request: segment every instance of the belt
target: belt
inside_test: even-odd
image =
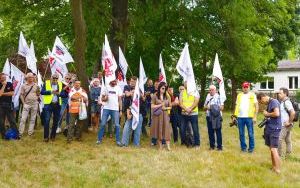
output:
[[[52,105],[56,105],[60,102],[53,102],[49,103]]]

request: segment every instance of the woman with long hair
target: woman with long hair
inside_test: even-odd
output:
[[[171,132],[170,119],[168,111],[171,110],[171,101],[170,97],[167,93],[167,86],[165,82],[161,82],[158,87],[158,91],[153,95],[152,100],[151,107],[153,116],[152,117],[152,121],[151,132],[152,138],[153,138],[158,141],[159,149],[162,149],[162,144],[165,140],[167,147],[168,150],[171,150],[170,145],[171,136]]]

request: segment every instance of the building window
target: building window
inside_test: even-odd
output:
[[[289,89],[298,89],[298,77],[294,76],[293,77],[289,77]]]
[[[266,80],[266,81],[261,82],[260,85],[260,89],[274,89],[274,77],[268,77]]]

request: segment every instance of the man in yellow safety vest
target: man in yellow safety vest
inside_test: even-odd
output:
[[[239,131],[240,146],[242,152],[246,152],[247,150],[247,145],[245,139],[245,126],[247,126],[248,133],[249,137],[249,145],[248,152],[251,153],[253,152],[255,146],[254,139],[254,134],[253,123],[256,123],[256,119],[258,111],[258,104],[256,96],[253,92],[250,92],[250,83],[245,81],[242,85],[242,92],[238,94],[236,101],[235,111],[234,114],[237,119]]]
[[[62,90],[62,82],[58,81],[59,75],[55,73],[55,74],[52,75],[51,80],[46,80],[43,86],[41,91],[41,95],[43,95],[44,109],[43,107],[45,121],[44,126],[44,141],[47,142],[49,141],[49,127],[50,119],[53,112],[53,125],[51,129],[50,138],[53,142],[55,139],[57,126],[60,118],[60,114],[61,102],[60,94]]]

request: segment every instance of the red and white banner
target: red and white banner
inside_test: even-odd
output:
[[[167,81],[164,67],[161,53],[159,59],[159,82],[163,82],[167,83]]]
[[[137,127],[139,122],[139,116],[140,100],[140,96],[139,83],[139,79],[137,79],[135,88],[133,98],[131,109],[132,119],[132,128],[134,131]]]
[[[24,78],[25,76],[23,72],[19,70],[16,66],[10,63],[9,63],[8,59],[7,59],[3,69],[3,73],[4,73],[9,76],[7,76],[7,81],[11,82],[13,85],[14,90],[14,94],[12,98],[14,106],[14,108],[17,108],[19,105],[19,98],[21,90],[21,86],[24,82]]]
[[[62,64],[66,64],[70,62],[74,62],[74,61],[71,55],[68,51],[68,50],[64,44],[62,42],[58,36],[57,36],[55,40],[54,47],[53,45],[52,53],[51,53],[54,58],[56,59],[56,61]]]
[[[102,52],[102,63],[103,69],[105,73],[105,84],[108,85],[111,81],[116,79],[115,72],[117,69],[117,64],[111,50],[106,34],[105,37],[104,50]]]

